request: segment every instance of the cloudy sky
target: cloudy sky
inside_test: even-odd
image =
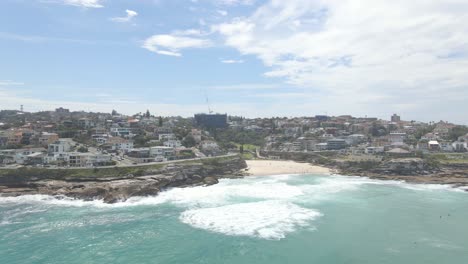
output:
[[[0,0],[0,109],[18,109],[21,104],[29,111],[47,110],[62,106],[75,110],[108,111],[115,109],[128,114],[149,110],[155,114],[189,116],[196,112],[207,112],[206,96],[213,111],[251,117],[260,116],[309,116],[317,114],[371,116],[388,119],[391,114],[398,113],[406,120],[436,121],[443,120],[468,124],[468,1],[464,0],[322,0],[94,0]]]

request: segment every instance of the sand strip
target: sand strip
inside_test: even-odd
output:
[[[329,169],[324,167],[319,166],[315,166],[308,163],[301,163],[293,161],[275,160],[247,160],[248,169],[247,171],[250,175],[255,176],[277,175],[284,174],[329,174],[331,173]]]

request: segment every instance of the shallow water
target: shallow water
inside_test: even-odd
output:
[[[353,177],[309,175],[281,175],[222,180],[218,185],[169,190],[156,197],[133,198],[123,203],[108,205],[98,201],[89,202],[54,198],[47,196],[26,196],[11,198],[0,198],[0,263],[468,263],[468,193],[442,185],[418,185]]]

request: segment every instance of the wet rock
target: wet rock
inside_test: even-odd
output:
[[[203,179],[203,183],[207,185],[213,185],[218,183],[219,182],[217,178],[213,177],[206,177]]]

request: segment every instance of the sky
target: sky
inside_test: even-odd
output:
[[[113,108],[126,115],[149,110],[152,114],[191,116],[195,113],[212,111],[250,117],[336,115],[366,116],[387,119],[394,113],[401,115],[403,120],[436,121],[443,120],[468,125],[468,1],[464,0],[269,0],[0,0],[0,109],[19,109],[23,104],[25,111],[51,110],[61,106],[73,110],[110,112]]]

